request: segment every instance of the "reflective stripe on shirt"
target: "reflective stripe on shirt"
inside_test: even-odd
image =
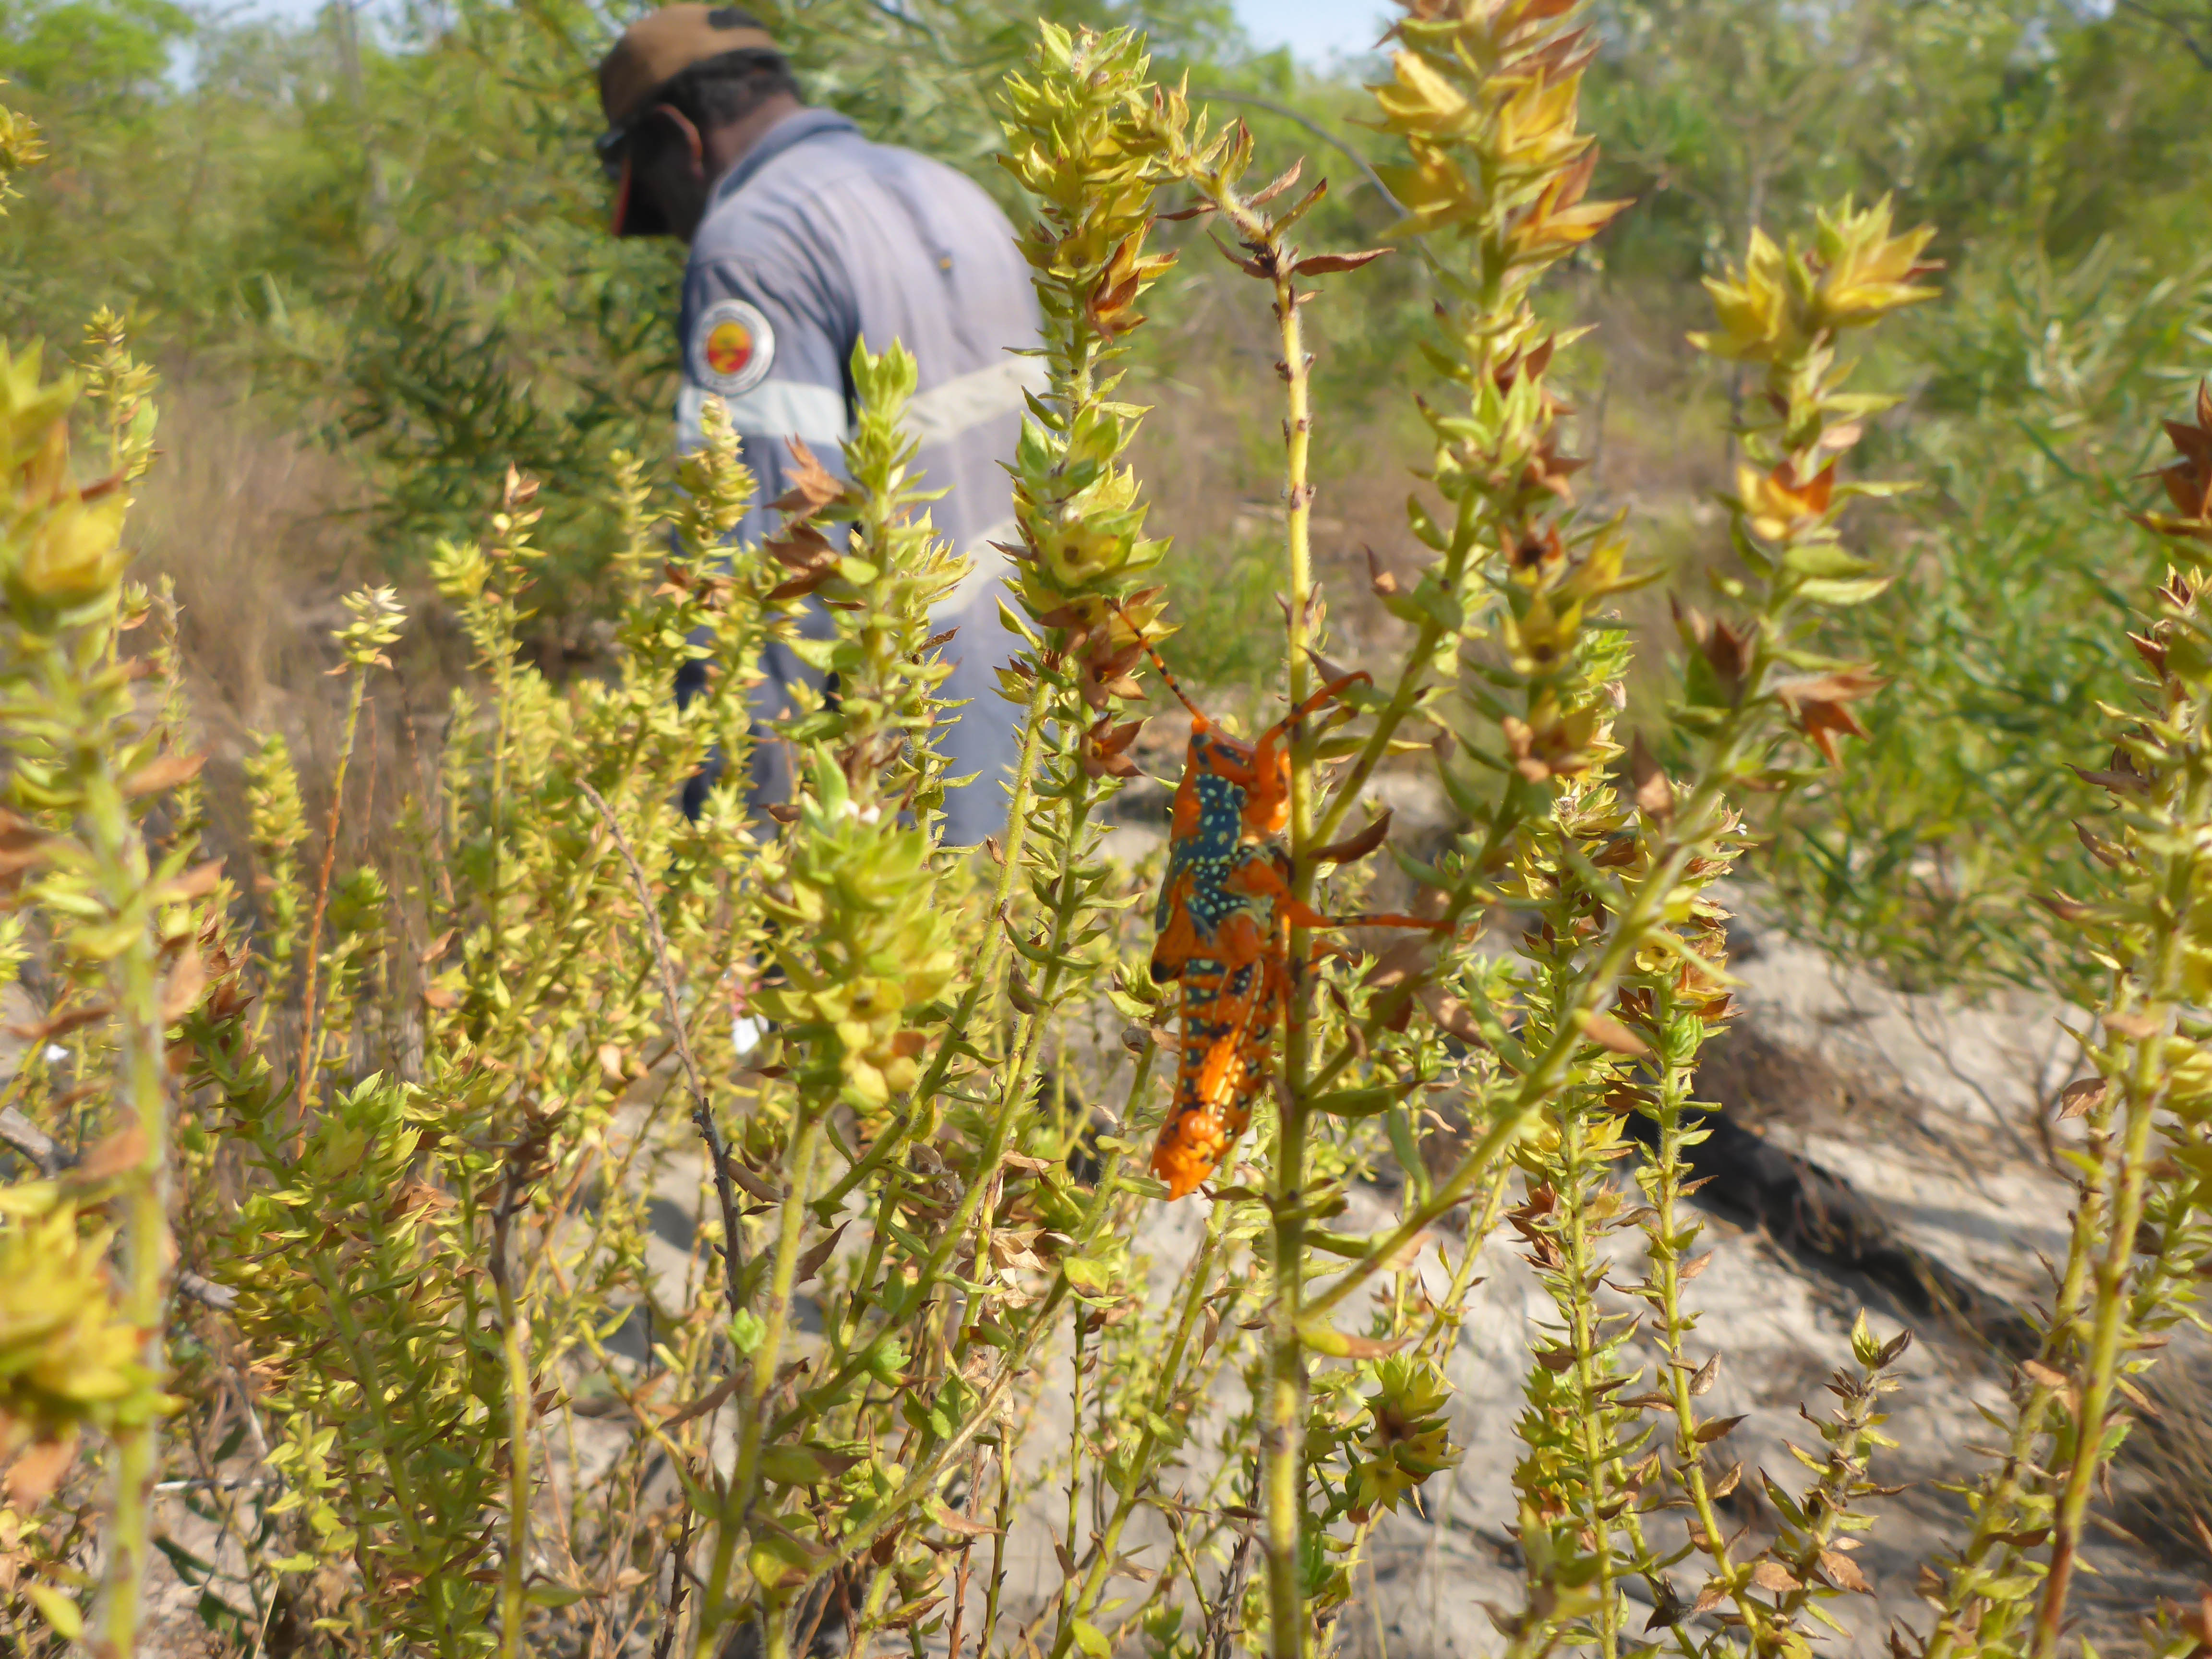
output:
[[[735,398],[720,398],[733,431],[742,437],[779,440],[795,435],[817,451],[836,452],[849,434],[845,398],[841,389],[795,382],[769,380]],[[689,451],[702,441],[702,410],[710,394],[687,382],[679,391],[677,406],[679,451]]]

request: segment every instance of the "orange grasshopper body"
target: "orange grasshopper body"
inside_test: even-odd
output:
[[[1151,1169],[1179,1200],[1211,1177],[1250,1119],[1252,1105],[1266,1085],[1276,1030],[1290,1002],[1290,928],[1370,925],[1435,928],[1437,923],[1392,915],[1322,915],[1293,896],[1289,856],[1279,840],[1290,811],[1291,773],[1287,738],[1301,721],[1369,676],[1356,673],[1329,682],[1249,745],[1224,733],[1195,706],[1148,642],[1146,650],[1192,719],[1186,765],[1174,799],[1167,872],[1156,908],[1151,976],[1181,984],[1182,1049],[1175,1097],[1155,1144]]]

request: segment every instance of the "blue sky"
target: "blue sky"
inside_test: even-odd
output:
[[[1334,54],[1355,55],[1371,50],[1381,31],[1384,15],[1395,15],[1395,9],[1376,0],[1235,0],[1235,9],[1247,33],[1261,46],[1289,46],[1296,56],[1318,65]]]

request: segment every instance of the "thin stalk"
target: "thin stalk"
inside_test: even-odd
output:
[[[1072,1557],[1081,1537],[1080,1507],[1083,1462],[1083,1420],[1086,1304],[1078,1300],[1073,1306],[1073,1333],[1072,1361],[1070,1462],[1066,1498],[1066,1545]]]
[[[1658,1101],[1658,1145],[1653,1155],[1652,1218],[1647,1224],[1661,1321],[1656,1333],[1666,1392],[1674,1423],[1678,1473],[1700,1528],[1700,1549],[1711,1560],[1755,1643],[1762,1641],[1769,1627],[1768,1609],[1751,1595],[1749,1577],[1732,1564],[1696,1437],[1699,1421],[1689,1387],[1696,1368],[1687,1366],[1684,1349],[1690,1322],[1682,1309],[1680,1206],[1685,1173],[1682,1110],[1692,1085],[1690,1067],[1668,1065],[1662,1074]]]
[[[1583,1168],[1583,1115],[1579,1109],[1562,1113],[1560,1159],[1569,1181],[1563,1194],[1567,1264],[1565,1275],[1577,1391],[1575,1428],[1589,1511],[1587,1531],[1596,1568],[1596,1608],[1598,1649],[1604,1659],[1613,1659],[1618,1651],[1620,1609],[1614,1588],[1615,1565],[1607,1508],[1606,1480],[1613,1460],[1600,1436],[1599,1414],[1606,1406],[1595,1391],[1602,1379],[1595,1359],[1598,1338],[1594,1305],[1593,1241],[1588,1212],[1589,1189],[1593,1176]]]
[[[803,1115],[787,1152],[784,1194],[767,1299],[761,1313],[764,1329],[759,1346],[750,1358],[748,1387],[742,1391],[738,1438],[729,1486],[718,1518],[712,1568],[695,1637],[695,1656],[705,1659],[726,1615],[728,1583],[739,1535],[745,1527],[757,1483],[758,1460],[767,1424],[767,1402],[775,1385],[803,1239],[812,1168],[828,1103],[818,1102]],[[782,1626],[781,1615],[771,1612],[763,1616],[773,1632]]]
[[[588,782],[577,779],[577,788],[595,806],[631,876],[653,958],[671,1037],[683,1064],[692,1097],[694,1121],[707,1148],[724,1232],[723,1250],[726,1291],[732,1316],[743,1307],[743,1231],[727,1163],[727,1152],[714,1114],[703,1075],[690,1047],[666,942],[647,878],[611,806]]]
[[[1563,1083],[1574,1051],[1583,1042],[1582,1020],[1595,1012],[1660,917],[1666,895],[1677,884],[1694,851],[1692,845],[1679,843],[1622,908],[1607,944],[1588,973],[1546,1050],[1523,1077],[1487,1130],[1431,1196],[1354,1265],[1306,1304],[1307,1317],[1322,1317],[1340,1304],[1429,1225],[1456,1206],[1520,1137],[1528,1121]],[[1722,793],[1718,781],[1709,778],[1685,809],[1685,818],[1700,805],[1709,811]]]
[[[1306,1250],[1303,1195],[1309,1114],[1304,1081],[1310,1068],[1306,974],[1312,945],[1309,930],[1293,927],[1290,935],[1291,988],[1284,1054],[1285,1081],[1272,1185],[1273,1242],[1262,1430],[1265,1545],[1273,1659],[1303,1659],[1308,1620],[1298,1582],[1299,1540],[1305,1515],[1305,1361],[1298,1322]],[[1275,308],[1286,391],[1285,479],[1288,599],[1288,693],[1293,709],[1308,696],[1308,608],[1311,593],[1310,448],[1311,428],[1309,362],[1303,343],[1297,293],[1287,274],[1275,276]],[[1292,893],[1310,902],[1315,880],[1311,858],[1313,760],[1311,746],[1293,734],[1290,822]]]
[[[2128,1087],[2125,1131],[2104,1253],[2095,1269],[2091,1337],[2076,1419],[2073,1456],[2061,1492],[2052,1532],[2051,1556],[2035,1624],[2032,1659],[2054,1659],[2078,1556],[2079,1544],[2096,1476],[2107,1457],[2106,1429],[2112,1402],[2118,1362],[2125,1346],[2128,1274],[2142,1218],[2155,1110],[2162,1092],[2158,1042],[2148,1040],[2136,1044],[2134,1074]],[[2168,888],[2181,888],[2173,915],[2185,917],[2191,868],[2188,860],[2177,859]],[[2181,932],[2178,925],[2166,945],[2170,955]]]
[[[1996,1476],[1977,1507],[1973,1531],[1951,1571],[1945,1607],[1929,1638],[1925,1659],[1953,1659],[1960,1641],[1970,1634],[1962,1621],[1969,1604],[1981,1597],[1979,1570],[1993,1552],[2015,1553],[2021,1547],[2005,1536],[2019,1530],[2022,1488],[2044,1480],[2034,1457],[2057,1390],[2033,1382],[2019,1411]],[[2046,1368],[2062,1367],[2087,1289],[2095,1243],[2103,1237],[2108,1196],[2101,1158],[2094,1173],[2084,1179],[2072,1222],[2069,1247],[2040,1357]],[[2112,1103],[2108,1099],[2093,1109],[2089,1124],[2090,1144],[2094,1147],[2105,1140]]]
[[[998,1446],[995,1525],[985,1615],[978,1639],[977,1659],[990,1659],[990,1642],[998,1627],[1006,1571],[1005,1551],[1012,1514],[1012,1475],[1011,1450],[1003,1431]]]
[[[1495,1171],[1481,1205],[1471,1209],[1464,1237],[1465,1252],[1452,1277],[1445,1296],[1436,1305],[1428,1327],[1416,1345],[1415,1352],[1421,1357],[1435,1358],[1440,1344],[1458,1328],[1449,1321],[1449,1314],[1462,1307],[1480,1257],[1482,1244],[1496,1227],[1507,1188],[1506,1170]]]
[[[365,695],[368,668],[365,664],[355,669],[332,781],[330,803],[325,827],[325,842],[305,943],[301,999],[302,1034],[295,1085],[301,1122],[295,1155],[305,1139],[305,1120],[313,1103],[313,1079],[321,1036],[315,1012],[320,933],[326,911],[342,819],[345,784]]]
[[[500,1312],[508,1422],[509,1459],[506,1552],[502,1565],[501,1652],[503,1659],[517,1659],[521,1653],[526,1607],[524,1583],[528,1555],[532,1489],[528,1427],[532,1400],[524,1327],[512,1285],[510,1265],[506,1261],[505,1218],[497,1230],[495,1281]]]
[[[168,1217],[168,1126],[161,980],[150,913],[115,964],[120,1031],[118,1095],[138,1131],[137,1155],[126,1179],[124,1313],[143,1335],[142,1361],[156,1378],[165,1374],[165,1281],[173,1252]],[[149,1550],[154,1491],[161,1464],[158,1423],[151,1418],[118,1430],[113,1443],[114,1507],[97,1640],[102,1650],[125,1656],[134,1651]],[[80,759],[87,780],[86,806],[105,899],[112,912],[124,914],[142,904],[148,878],[145,851],[117,786],[95,752]]]
[[[1154,1382],[1146,1427],[1126,1467],[1130,1473],[1118,1492],[1115,1510],[1092,1547],[1090,1565],[1074,1601],[1064,1607],[1049,1658],[1063,1659],[1074,1640],[1074,1625],[1091,1617],[1109,1583],[1120,1536],[1143,1499],[1145,1480],[1162,1437],[1158,1428],[1178,1384],[1198,1313],[1210,1291],[1226,1205],[1217,1205],[1209,1212],[1206,1233],[1185,1276],[1186,1290],[1176,1331]]]
[[[1386,754],[1389,742],[1413,710],[1431,675],[1431,665],[1445,632],[1442,623],[1425,617],[1404,657],[1397,683],[1375,720],[1372,729],[1337,785],[1313,832],[1317,841],[1325,843],[1336,835],[1346,813]],[[1456,591],[1475,544],[1480,497],[1469,491],[1460,498],[1451,546],[1436,573],[1438,584],[1447,592]]]

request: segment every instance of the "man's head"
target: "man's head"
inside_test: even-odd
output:
[[[613,226],[616,234],[672,234],[689,241],[703,216],[714,184],[768,128],[799,105],[799,93],[787,61],[757,20],[735,7],[679,3],[649,15],[625,32],[599,68],[600,94],[610,130],[599,143],[602,161],[617,189]]]

